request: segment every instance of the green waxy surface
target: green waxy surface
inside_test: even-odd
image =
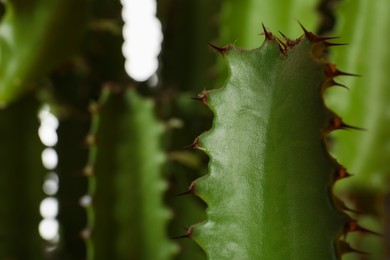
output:
[[[88,3],[88,0],[37,0],[33,1],[5,1],[6,13],[0,22],[0,102],[3,106],[17,98],[29,89],[33,88],[42,77],[57,63],[64,58],[71,52],[81,33],[85,22]]]
[[[319,62],[311,53],[312,43],[305,38],[288,52],[286,56],[280,53],[276,40],[266,40],[260,48],[247,51],[232,46],[224,53],[230,70],[230,75],[224,87],[208,93],[207,103],[215,116],[212,129],[199,137],[199,148],[205,151],[210,157],[209,174],[195,181],[195,194],[208,204],[207,221],[193,226],[191,236],[206,252],[210,259],[325,259],[339,259],[336,252],[336,242],[346,220],[345,216],[337,210],[333,204],[331,191],[334,175],[340,166],[329,156],[324,143],[325,131],[333,115],[324,106],[322,91],[325,63]]]
[[[114,93],[109,90],[104,91],[98,116],[93,123],[96,131],[96,148],[91,155],[91,162],[94,162],[94,180],[90,188],[90,192],[93,197],[92,211],[95,212],[90,217],[90,225],[93,229],[90,245],[93,245],[93,250],[89,250],[89,259],[170,259],[176,250],[174,245],[167,236],[167,224],[170,214],[163,204],[163,195],[166,185],[162,178],[162,168],[165,158],[160,144],[164,128],[155,119],[152,102],[137,95],[134,90],[128,90],[123,93]]]

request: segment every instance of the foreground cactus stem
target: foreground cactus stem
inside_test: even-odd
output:
[[[329,38],[319,37],[305,30],[305,35],[293,41],[284,36],[283,42],[264,28],[265,41],[261,47],[251,50],[243,50],[233,46],[216,49],[226,58],[231,74],[223,88],[199,94],[200,99],[209,106],[215,115],[212,129],[197,138],[192,147],[205,151],[210,157],[209,174],[194,181],[189,191],[207,202],[207,221],[192,226],[185,235],[196,241],[206,252],[210,259],[293,259],[301,260],[324,259],[340,259],[342,254],[355,251],[343,239],[347,231],[364,232],[342,210],[344,205],[333,196],[332,188],[335,181],[348,176],[344,168],[333,159],[327,151],[326,138],[331,131],[350,127],[324,105],[323,90],[337,84],[333,78],[342,75],[349,75],[338,70],[334,65],[327,63],[323,56],[323,51],[332,44],[328,42]]]

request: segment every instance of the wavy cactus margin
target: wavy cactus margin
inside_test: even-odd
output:
[[[264,29],[265,40],[261,47],[251,50],[243,50],[231,45],[223,48],[214,47],[226,58],[231,75],[223,88],[201,93],[199,99],[213,111],[215,116],[212,129],[198,137],[192,146],[207,153],[210,157],[209,174],[193,182],[188,191],[207,202],[207,221],[191,226],[184,237],[192,237],[205,251],[210,259],[340,259],[341,255],[351,252],[365,253],[352,249],[344,239],[347,232],[369,232],[359,226],[342,211],[348,209],[332,193],[333,184],[338,180],[349,176],[345,169],[328,153],[326,141],[328,134],[334,130],[351,128],[324,105],[323,93],[327,88],[340,85],[334,81],[335,77],[350,74],[339,71],[335,65],[328,63],[324,57],[324,50],[333,45],[329,40],[334,38],[319,37],[304,29],[304,35],[293,41],[283,35],[284,42]]]
[[[152,102],[138,95],[135,90],[125,90],[111,86],[104,89],[99,103],[93,107],[94,118],[92,127],[90,140],[97,140],[91,151],[88,165],[84,171],[91,179],[89,193],[94,201],[87,207],[89,222],[89,229],[92,233],[88,242],[88,259],[154,259],[159,260],[170,259],[177,249],[174,243],[167,238],[166,230],[170,212],[163,206],[163,195],[166,185],[161,176],[165,157],[162,149],[161,138],[164,131],[163,127],[155,118]]]

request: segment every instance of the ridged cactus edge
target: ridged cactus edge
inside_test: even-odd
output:
[[[210,259],[339,259],[345,253],[365,253],[352,249],[345,240],[347,232],[368,232],[359,226],[343,211],[348,210],[342,202],[333,195],[333,186],[336,181],[350,176],[347,172],[329,153],[327,147],[327,135],[334,130],[353,128],[344,123],[341,118],[324,105],[323,94],[327,88],[340,85],[334,80],[337,76],[352,75],[339,70],[325,59],[325,50],[332,45],[331,38],[319,37],[303,28],[305,34],[294,41],[283,35],[282,41],[264,28],[265,41],[258,49],[244,50],[232,45],[221,48],[213,46],[226,59],[229,69],[229,76],[223,88],[201,93],[198,98],[214,112],[213,127],[194,140],[192,147],[204,151],[210,158],[208,174],[194,181],[188,191],[207,202],[207,221],[191,226],[185,236],[195,240],[205,251]]]
[[[85,172],[90,178],[89,194],[92,199],[92,204],[87,206],[88,218],[87,240],[88,248],[88,259],[108,259],[113,257],[117,259],[170,259],[177,251],[177,246],[167,237],[167,226],[172,213],[164,206],[163,197],[167,186],[162,177],[165,158],[161,143],[164,130],[163,125],[156,119],[152,101],[137,94],[136,90],[113,86],[104,87],[99,103],[92,106],[93,120],[90,138],[92,145],[90,156]],[[109,242],[106,237],[110,237]]]

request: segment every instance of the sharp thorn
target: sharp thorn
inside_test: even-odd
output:
[[[191,238],[193,230],[193,229],[192,227],[188,228],[186,234],[170,238],[173,239],[178,239],[187,238]]]
[[[349,125],[343,122],[341,118],[338,116],[334,116],[331,120],[329,126],[329,130],[332,131],[342,129],[351,130],[355,130],[366,131],[366,129]]]
[[[341,128],[344,129],[356,130],[363,131],[367,131],[367,129],[359,127],[349,125],[342,122]]]
[[[339,76],[355,76],[359,77],[361,75],[356,74],[348,73],[338,70],[334,64],[332,64],[328,63],[325,68],[325,73],[327,77],[331,78]]]
[[[346,206],[346,204],[341,199],[337,197],[333,197],[334,199],[334,201],[337,207],[342,210],[361,215],[363,214],[363,212],[356,210],[350,208]]]
[[[263,30],[266,40],[273,40],[274,38],[274,37],[270,31],[269,33],[265,27],[264,23],[262,23],[262,26]]]
[[[199,138],[195,138],[194,142],[191,144],[184,147],[185,148],[191,148],[195,149],[199,148]]]
[[[347,253],[357,253],[366,255],[370,255],[369,253],[352,248],[346,241],[341,240],[339,241],[338,242],[338,247],[341,254],[342,255],[346,254]]]
[[[346,171],[347,170],[343,167],[342,167],[338,169],[336,173],[335,179],[336,181],[342,179],[347,178],[352,176],[354,175],[352,175]]]
[[[331,45],[329,46],[338,45],[344,45],[342,44],[336,44],[326,42],[329,40],[337,39],[340,37],[325,37],[319,36],[309,31],[298,21],[298,22],[300,26],[304,32],[306,38],[312,42],[316,43],[317,42],[325,42],[326,45]]]
[[[225,54],[229,49],[229,47],[219,47],[211,43],[208,43],[209,46],[213,48],[213,49],[217,51],[223,56],[225,55]]]
[[[195,184],[196,183],[192,182],[187,191],[177,194],[176,196],[178,196],[191,195],[189,194],[193,195],[195,188]]]
[[[378,236],[383,237],[383,234],[378,233],[371,230],[365,228],[361,226],[356,222],[358,221],[353,220],[346,224],[345,231],[346,233],[351,232],[359,232],[366,233]]]
[[[324,41],[324,45],[327,47],[340,46],[346,46],[350,44],[342,43],[329,43],[331,42]]]
[[[207,103],[207,99],[208,93],[207,91],[204,91],[200,93],[200,95],[199,93],[197,97],[191,97],[191,99],[198,100],[198,101],[202,101],[203,104],[206,104]]]
[[[348,90],[350,90],[346,85],[339,83],[333,80],[335,79],[331,78],[327,80],[326,80],[324,84],[324,88],[326,89],[331,87],[335,87],[335,86],[344,88]]]

